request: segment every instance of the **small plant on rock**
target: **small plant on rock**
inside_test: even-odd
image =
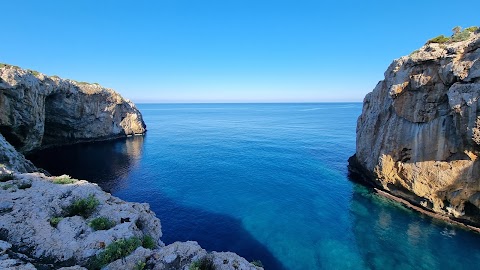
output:
[[[7,173],[9,174],[0,174],[0,182],[5,182],[11,180],[15,179],[14,178],[14,175],[11,173]]]
[[[214,270],[216,269],[212,258],[210,256],[206,256],[201,259],[194,262],[190,265],[189,270]]]
[[[458,32],[453,35],[451,40],[454,42],[464,41],[468,39],[470,37],[471,33],[470,31],[464,30],[465,31]]]
[[[62,175],[55,178],[52,182],[56,184],[71,184],[76,182],[77,181],[76,179],[72,179],[70,176],[66,175]]]
[[[149,235],[144,235],[142,239],[142,246],[145,248],[150,249],[154,249],[156,245],[154,239]]]
[[[105,217],[99,217],[93,219],[89,222],[89,226],[95,230],[95,231],[102,230],[107,230],[115,226],[115,222],[112,221]]]
[[[478,26],[472,26],[465,29],[465,30],[473,33],[478,32],[479,28]]]
[[[33,185],[30,183],[22,183],[18,185],[18,188],[21,189],[26,189],[31,187]]]
[[[51,226],[56,228],[58,224],[63,218],[64,217],[54,217],[49,220]]]
[[[103,251],[97,255],[93,263],[92,268],[99,269],[111,262],[115,261],[115,260],[123,258],[130,254],[139,247],[142,243],[140,239],[136,237],[132,237],[127,239],[121,239],[114,242],[107,246],[104,251]]]
[[[2,186],[3,191],[4,190],[7,190],[15,186],[12,184],[6,184]]]
[[[442,44],[447,42],[451,39],[450,38],[443,36],[445,35],[441,35],[439,36],[438,36],[427,41],[427,44],[436,43]]]
[[[264,268],[262,267],[264,267],[262,262],[259,260],[255,260],[250,263],[254,265],[255,266]]]
[[[144,261],[138,261],[134,268],[134,270],[143,270],[145,268],[146,264]]]
[[[67,216],[76,216],[78,215],[87,218],[90,216],[99,204],[99,202],[92,193],[86,198],[78,199],[73,202],[66,210],[67,210]]]
[[[33,70],[28,70],[32,75],[36,76],[36,77],[40,75],[41,74],[37,71]]]

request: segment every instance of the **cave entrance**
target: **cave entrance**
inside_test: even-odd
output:
[[[66,98],[64,94],[59,93],[55,93],[46,97],[45,102],[45,118],[44,133],[42,142],[42,146],[47,146],[57,144],[64,144],[66,139],[70,139],[73,137],[74,125],[72,121],[69,122],[70,117],[66,108],[69,105],[65,103]]]
[[[17,149],[21,149],[25,144],[25,139],[28,134],[28,129],[29,128],[24,125],[23,125],[19,127],[15,130],[10,126],[8,126],[0,125],[0,134],[2,134],[7,142]]]

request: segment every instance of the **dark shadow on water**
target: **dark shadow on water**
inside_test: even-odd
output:
[[[53,175],[58,175],[67,174],[78,179],[84,179],[99,184],[106,192],[114,192],[124,186],[130,172],[139,162],[142,156],[144,144],[146,136],[133,136],[135,137],[124,138],[108,141],[88,143],[83,143],[66,146],[45,149],[34,153],[27,156],[36,166],[45,169]]]
[[[191,240],[196,241],[205,249],[211,251],[229,251],[234,252],[245,258],[249,261],[257,260],[261,260],[266,269],[286,269],[282,265],[263,244],[256,240],[249,232],[245,230],[240,220],[231,217],[227,215],[209,212],[201,209],[181,205],[169,199],[157,197],[157,203],[152,205],[152,209],[161,220],[163,235],[162,239],[167,245],[176,241],[186,241]]]
[[[254,238],[243,226],[240,220],[227,215],[209,212],[202,209],[182,205],[168,198],[158,191],[152,192],[140,192],[131,189],[131,185],[141,185],[137,179],[130,179],[130,173],[141,161],[147,137],[138,136],[110,141],[91,143],[86,143],[47,149],[32,154],[27,157],[37,166],[47,170],[53,175],[67,174],[79,179],[84,179],[96,183],[106,191],[114,194],[119,193],[123,200],[149,203],[152,209],[161,221],[163,234],[162,241],[168,244],[178,241],[186,241],[190,240],[197,241],[205,249],[211,251],[228,251],[235,252],[249,261],[261,260],[266,269],[285,269],[279,260],[274,257],[268,248]]]

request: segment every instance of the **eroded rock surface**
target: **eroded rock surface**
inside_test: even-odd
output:
[[[161,234],[160,222],[149,208],[148,204],[130,203],[125,202],[102,191],[97,185],[84,181],[76,181],[70,184],[55,184],[57,177],[48,177],[38,173],[30,174],[14,174],[14,179],[1,183],[0,194],[0,221],[0,237],[7,241],[23,253],[32,258],[37,258],[46,263],[68,266],[73,263],[86,264],[88,259],[116,240],[147,235],[156,240],[158,246],[164,246],[160,240]],[[90,196],[98,200],[98,204],[92,213],[87,216],[69,214],[68,208],[76,201],[87,198]],[[99,217],[106,217],[114,223],[113,227],[107,230],[100,230],[96,231],[89,225],[90,221]],[[59,218],[59,222],[53,226],[51,222],[53,218]]]
[[[358,120],[356,155],[350,159],[350,170],[368,181],[372,184],[423,207],[448,216],[459,218],[480,225],[480,167],[477,159],[480,153],[480,33],[472,33],[468,40],[443,44],[428,44],[408,56],[395,60],[385,72],[385,79],[379,83],[374,90],[365,97],[362,113]]]
[[[6,65],[0,68],[0,132],[19,152],[28,152],[43,147],[67,144],[78,142],[100,140],[145,133],[146,127],[140,113],[133,103],[123,98],[116,92],[98,85],[61,79],[55,76],[49,76],[33,71],[26,70],[12,66]]]

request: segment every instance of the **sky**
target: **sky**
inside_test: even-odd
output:
[[[274,0],[169,0],[147,1],[96,0],[28,1],[2,1],[2,30],[0,34],[0,62],[80,81],[95,82],[113,89],[135,102],[323,102],[362,101],[364,96],[374,88],[393,59],[406,55],[423,45],[426,40],[441,34],[450,35],[453,27],[479,25],[480,1],[465,1],[458,5],[448,1],[346,1]]]

